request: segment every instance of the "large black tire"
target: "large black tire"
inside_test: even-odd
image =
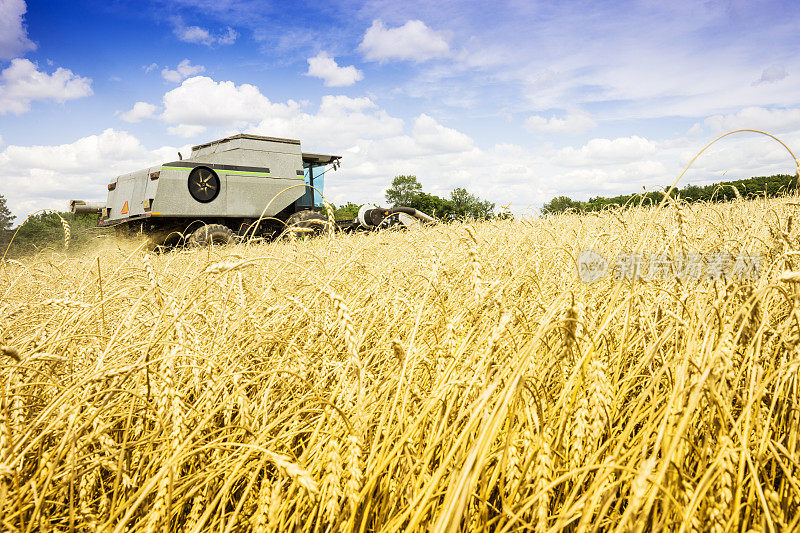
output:
[[[286,221],[286,226],[284,234],[294,230],[302,230],[297,232],[298,236],[316,236],[328,231],[329,223],[327,217],[323,214],[317,211],[309,210],[302,210],[291,215]]]
[[[189,245],[195,247],[203,247],[211,245],[225,245],[234,243],[235,240],[233,231],[229,228],[220,224],[211,224],[201,227],[192,233],[188,240]]]

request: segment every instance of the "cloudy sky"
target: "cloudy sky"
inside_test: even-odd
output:
[[[529,212],[560,193],[576,198],[626,193],[671,184],[692,156],[717,135],[738,128],[765,129],[800,153],[800,3],[793,1],[727,0],[551,1],[526,0],[421,2],[388,0],[312,2],[273,2],[258,0],[130,0],[57,2],[0,0],[0,189],[17,217],[42,208],[65,208],[68,199],[104,200],[106,183],[115,175],[171,160],[192,145],[240,132],[299,138],[305,151],[342,154],[342,169],[326,178],[326,195],[332,202],[382,202],[385,188],[396,174],[416,174],[427,191],[445,195],[461,186],[517,212]],[[699,160],[683,180],[698,183],[794,170],[794,162],[776,142],[752,133],[725,138]]]

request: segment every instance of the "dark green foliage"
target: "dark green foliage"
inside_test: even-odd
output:
[[[7,202],[4,196],[0,194],[0,231],[9,229],[13,226],[14,217],[11,213],[7,206]]]
[[[436,195],[420,192],[412,197],[404,204],[396,204],[407,207],[411,207],[437,218],[443,219],[448,218],[453,218],[455,211],[452,202]]]
[[[680,189],[674,189],[669,196],[683,199],[689,202],[703,201],[708,202],[725,202],[736,198],[737,194],[743,198],[768,197],[774,197],[797,190],[797,176],[782,174],[724,182],[703,186],[689,185]],[[658,205],[664,198],[669,187],[664,187],[663,191],[624,195],[613,197],[597,197],[591,198],[587,201],[576,201],[564,196],[559,196],[543,206],[541,210],[544,214],[562,212],[572,209],[581,212],[598,211],[608,207],[636,205]]]
[[[491,202],[482,200],[463,188],[457,188],[452,191],[450,199],[444,198],[424,192],[416,176],[410,175],[402,175],[394,177],[392,185],[386,192],[386,200],[393,206],[400,206],[411,207],[441,219],[461,219],[465,218],[482,219],[493,217],[495,204]]]
[[[8,256],[16,256],[28,254],[47,249],[64,251],[64,229],[57,214],[49,212],[32,215],[16,230],[3,231],[0,237],[0,257],[14,237],[8,252]],[[97,227],[97,221],[98,215],[91,215],[85,214],[77,215],[70,213],[63,212],[59,214],[66,220],[70,227],[70,250],[77,249],[85,245],[101,234],[109,233],[109,231]]]
[[[491,202],[482,200],[476,196],[469,193],[465,188],[457,188],[452,191],[450,200],[453,206],[455,218],[468,218],[480,219],[492,217],[494,212],[495,204]]]
[[[421,185],[415,176],[411,175],[399,175],[394,178],[391,186],[386,192],[386,199],[389,204],[393,206],[409,206],[414,197],[422,193],[422,189]]]
[[[552,199],[549,203],[544,204],[541,210],[543,213],[548,214],[563,212],[572,209],[581,210],[586,203],[585,202],[575,201],[568,197],[563,195]]]
[[[337,207],[333,205],[335,219],[340,221],[347,220],[351,220],[356,218],[359,210],[360,206],[351,202],[349,202],[344,205]]]

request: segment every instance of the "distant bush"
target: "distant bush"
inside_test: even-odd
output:
[[[333,205],[335,219],[340,221],[356,219],[360,206],[351,202],[347,202],[346,204],[341,206],[337,206]]]
[[[670,196],[683,199],[689,202],[703,201],[708,202],[722,202],[731,200],[739,196],[744,198],[767,197],[774,197],[795,191],[797,187],[797,177],[793,175],[781,174],[724,182],[702,186],[690,185],[672,191]],[[564,196],[556,197],[542,207],[541,211],[545,214],[563,212],[571,209],[580,212],[599,211],[607,207],[634,205],[646,205],[657,204],[663,200],[669,187],[664,187],[663,191],[658,191],[609,197],[597,197],[591,198],[587,201],[577,201]]]
[[[28,217],[18,229],[5,230],[0,233],[0,257],[8,249],[7,257],[32,254],[47,249],[64,250],[64,229],[59,215],[67,222],[70,228],[70,249],[79,248],[84,246],[97,236],[110,232],[97,226],[98,215],[81,214],[45,212]]]

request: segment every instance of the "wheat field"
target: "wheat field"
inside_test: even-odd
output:
[[[0,398],[0,526],[7,531],[463,531],[491,528],[495,531],[783,531],[798,528],[800,496],[800,230],[791,224],[800,196],[709,205],[671,203],[660,209],[635,207],[596,214],[450,224],[413,229],[149,254],[135,241],[107,241],[81,253],[59,250],[0,265],[0,350],[3,359]],[[680,279],[675,276],[627,281],[608,276],[590,285],[577,278],[576,256],[589,247],[612,257],[633,253],[708,254],[723,251],[763,256],[759,276],[753,279]]]

